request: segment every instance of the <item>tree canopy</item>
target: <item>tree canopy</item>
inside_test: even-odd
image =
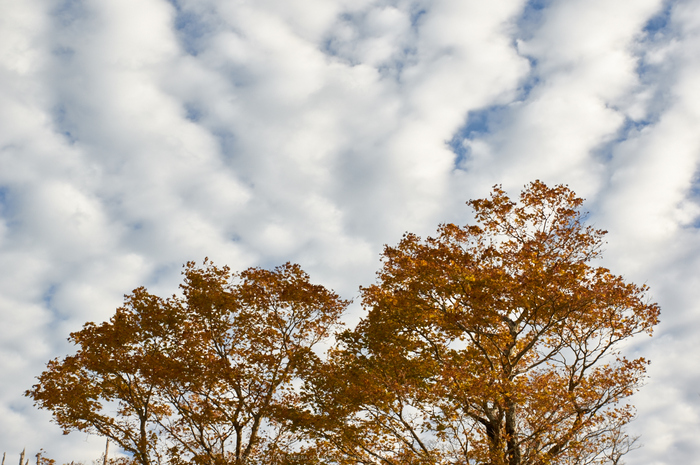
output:
[[[290,435],[286,412],[299,404],[299,396],[292,387],[310,370],[318,358],[313,349],[318,342],[330,336],[348,302],[321,286],[312,284],[298,265],[287,264],[270,271],[253,267],[237,275],[206,261],[201,269],[190,263],[186,265],[182,296],[165,299],[149,294],[144,288],[136,289],[108,322],[102,324],[86,323],[82,330],[71,334],[70,338],[79,348],[75,355],[51,361],[28,394],[41,407],[52,411],[55,421],[67,432],[75,429],[107,436],[132,455],[138,464],[175,463],[237,464],[274,463],[268,459],[280,455],[287,457],[295,438]]]
[[[629,360],[619,353],[620,343],[637,333],[649,333],[657,322],[659,307],[646,299],[646,287],[631,284],[604,268],[589,263],[599,255],[604,231],[584,225],[580,199],[566,186],[548,187],[539,181],[527,185],[516,204],[497,186],[490,198],[470,201],[479,225],[460,227],[449,223],[440,226],[437,236],[424,239],[407,233],[396,247],[386,247],[376,284],[361,289],[367,315],[354,330],[343,333],[322,375],[307,387],[314,410],[310,417],[319,438],[346,463],[383,464],[462,464],[521,465],[617,463],[631,445],[622,428],[633,418],[634,410],[623,402],[641,385],[648,362],[643,358]]]
[[[336,343],[323,358],[314,352],[319,342],[333,333],[348,302],[321,286],[312,284],[298,265],[287,264],[270,271],[254,267],[238,274],[205,261],[204,267],[187,264],[181,297],[161,298],[137,288],[107,323],[89,323],[69,338],[78,346],[77,354],[51,361],[27,395],[50,411],[62,429],[93,432],[110,438],[143,465],[159,463],[243,464],[273,463],[472,465],[618,464],[633,442],[623,429],[634,416],[634,408],[625,403],[644,381],[647,359],[628,359],[619,352],[623,343],[635,334],[651,334],[660,309],[647,298],[647,290],[591,263],[600,255],[604,231],[586,225],[581,200],[566,186],[549,187],[538,181],[527,185],[516,203],[497,185],[489,198],[467,202],[475,210],[476,225],[441,224],[435,237],[422,238],[408,232],[396,247],[385,247],[376,283],[360,289],[366,314],[356,328],[337,334]]]

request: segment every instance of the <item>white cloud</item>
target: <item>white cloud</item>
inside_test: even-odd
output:
[[[163,296],[175,292],[183,262],[207,257],[236,269],[298,260],[315,281],[330,285],[349,298],[373,277],[382,243],[394,243],[406,229],[428,235],[440,221],[464,221],[469,213],[463,201],[486,194],[490,185],[501,182],[513,192],[532,179],[567,183],[587,198],[596,224],[611,231],[606,263],[635,281],[648,282],[667,312],[657,338],[637,346],[641,353],[651,352],[653,380],[638,398],[640,427],[650,447],[630,458],[637,465],[648,452],[655,463],[689,463],[696,453],[689,438],[699,427],[690,392],[698,373],[675,355],[695,351],[683,327],[697,322],[696,287],[690,278],[698,266],[697,227],[698,101],[698,1],[672,1],[667,25],[645,35],[643,27],[665,7],[661,0],[590,1],[547,1],[540,10],[522,0],[474,1],[437,0],[355,1],[90,0],[47,4],[30,0],[7,0],[0,21],[0,266],[13,272],[0,275],[0,313],[6,325],[0,338],[0,355],[7,381],[0,382],[0,446],[11,454],[17,444],[45,448],[61,460],[94,459],[104,443],[72,435],[66,439],[20,396],[48,359],[70,350],[63,339],[85,321],[107,319],[125,293],[142,283]],[[448,142],[458,145],[465,122],[471,124],[459,170]],[[676,451],[664,459],[663,448]],[[673,426],[674,414],[684,421]]]
[[[494,147],[485,151],[481,143],[468,143],[474,158],[466,167],[477,172],[494,170],[520,174],[507,185],[516,187],[531,179],[539,177],[546,180],[564,180],[584,194],[595,192],[605,171],[593,154],[596,147],[612,140],[625,121],[625,113],[618,109],[619,101],[638,89],[637,60],[631,49],[645,22],[661,4],[658,0],[641,2],[555,2],[543,12],[542,25],[526,40],[516,40],[519,52],[536,63],[528,84],[531,88],[521,101],[512,103],[497,130],[484,138]]]

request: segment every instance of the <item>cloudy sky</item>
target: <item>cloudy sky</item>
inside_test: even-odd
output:
[[[372,282],[382,244],[395,244],[405,230],[430,235],[440,222],[469,222],[467,199],[485,197],[496,182],[515,195],[526,182],[565,183],[586,199],[591,222],[609,231],[604,264],[635,283],[646,283],[662,308],[662,321],[653,338],[641,338],[627,349],[652,359],[647,386],[633,398],[639,416],[631,428],[645,446],[627,457],[629,465],[700,464],[700,337],[700,206],[700,0],[0,0],[0,441],[12,461],[25,445],[34,454],[41,446],[59,460],[95,459],[105,443],[78,433],[66,436],[22,395],[49,359],[72,351],[65,338],[85,322],[107,320],[127,292],[141,284],[164,296],[175,292],[183,262],[208,258],[236,269],[297,261],[314,279],[353,299],[359,285]],[[356,321],[361,309],[353,307],[348,321]]]

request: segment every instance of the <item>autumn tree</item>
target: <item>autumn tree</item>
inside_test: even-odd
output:
[[[232,286],[228,270],[211,266],[204,270],[194,269],[190,263],[186,273],[183,305],[190,314],[188,336],[177,352],[162,391],[176,413],[169,422],[161,422],[171,436],[178,440],[178,448],[202,463],[232,463],[239,465],[280,461],[296,454],[292,444],[297,438],[290,434],[288,416],[301,404],[294,386],[295,381],[304,379],[318,359],[313,350],[315,345],[330,335],[348,303],[320,285],[313,285],[306,274],[296,265],[285,265],[272,271],[256,268],[249,269],[240,274],[238,282]]]
[[[485,464],[492,465],[617,464],[632,444],[623,429],[635,413],[625,401],[642,383],[647,362],[644,358],[629,360],[619,352],[623,343],[636,334],[651,333],[660,313],[657,305],[647,300],[647,287],[631,284],[602,267],[591,265],[600,254],[604,231],[585,225],[581,199],[565,186],[548,187],[539,181],[527,185],[516,204],[497,186],[489,198],[470,201],[478,224],[461,227],[451,224],[440,225],[437,236],[424,239],[407,233],[396,247],[386,247],[376,284],[362,289],[363,304],[369,312],[354,330],[343,333],[328,363],[306,387],[307,398],[315,405],[302,420],[335,464]]]
[[[78,430],[106,436],[132,455],[142,465],[159,463],[248,464],[290,462],[306,453],[304,446],[294,446],[295,437],[289,434],[289,417],[301,402],[294,386],[308,374],[318,359],[313,350],[317,343],[330,336],[347,304],[331,291],[312,283],[298,265],[288,264],[269,270],[251,268],[239,274],[205,261],[204,268],[187,263],[181,295],[165,299],[149,294],[145,288],[136,289],[108,322],[100,324],[89,323],[68,338],[79,347],[76,354],[51,361],[27,394],[41,407],[51,411],[56,422],[67,432]]]
[[[169,302],[151,295],[143,288],[138,288],[125,298],[124,306],[119,308],[110,321],[99,325],[88,321],[80,331],[71,334],[69,340],[79,347],[76,354],[50,361],[46,370],[38,378],[39,382],[25,394],[35,399],[35,404],[52,412],[55,422],[63,428],[65,435],[74,430],[96,434],[109,438],[130,454],[142,465],[149,465],[161,462],[165,451],[160,447],[158,422],[172,412],[159,396],[159,367],[153,360],[177,345],[177,336],[172,334],[173,323],[179,319]]]

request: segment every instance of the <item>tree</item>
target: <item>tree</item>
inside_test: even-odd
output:
[[[497,185],[489,198],[469,201],[479,225],[461,227],[451,224],[440,225],[437,237],[424,240],[407,233],[396,247],[386,247],[377,283],[361,290],[367,315],[354,330],[343,333],[327,364],[306,387],[306,396],[314,406],[302,420],[337,464],[486,464],[490,465],[617,464],[632,445],[623,428],[634,416],[633,408],[623,402],[641,385],[648,362],[643,358],[629,360],[619,353],[622,343],[638,333],[652,333],[660,308],[646,299],[647,288],[628,283],[605,268],[590,265],[599,254],[605,232],[585,225],[581,199],[565,186],[550,188],[538,181],[527,185],[516,204]]]
[[[304,448],[294,446],[288,418],[300,403],[295,387],[319,360],[313,351],[314,346],[330,334],[348,303],[324,287],[312,284],[298,265],[286,264],[270,271],[253,267],[237,275],[205,260],[205,267],[199,268],[192,263],[186,265],[182,296],[165,299],[149,294],[144,288],[135,289],[109,321],[98,325],[90,322],[68,338],[79,347],[76,354],[51,361],[27,395],[33,398],[38,406],[49,410],[66,433],[75,430],[90,432],[110,438],[142,465],[191,462],[206,464],[232,463],[236,465],[283,462],[305,454]]]
[[[69,340],[80,347],[76,354],[48,362],[47,369],[38,377],[39,383],[24,394],[33,398],[36,404],[51,411],[57,424],[61,426],[66,434],[73,430],[83,431],[107,437],[134,456],[137,462],[143,465],[162,462],[163,451],[160,447],[158,422],[172,411],[162,402],[158,390],[158,372],[160,368],[153,360],[176,344],[177,337],[170,332],[178,318],[169,302],[147,293],[144,288],[138,288],[125,298],[125,305],[119,308],[109,322],[98,325],[91,322],[86,323],[82,330],[71,334]]]
[[[290,434],[288,416],[301,404],[294,387],[294,381],[304,379],[318,359],[312,348],[322,340],[328,337],[348,303],[323,287],[311,284],[307,275],[296,265],[287,264],[272,271],[252,268],[240,273],[240,281],[231,289],[228,270],[211,267],[205,270],[187,269],[184,287],[184,303],[190,314],[188,336],[174,357],[167,383],[161,389],[177,415],[168,423],[162,422],[170,436],[178,439],[178,446],[197,461],[204,463],[273,463],[272,456],[280,460],[294,453],[292,445],[296,438]]]

